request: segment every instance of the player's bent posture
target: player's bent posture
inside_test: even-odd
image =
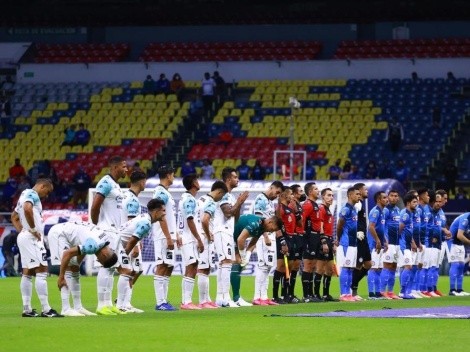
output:
[[[217,261],[217,257],[214,246],[214,217],[217,204],[228,191],[226,184],[221,181],[217,181],[212,185],[210,193],[202,196],[198,199],[199,215],[201,220],[200,223],[200,233],[204,234],[203,238],[204,251],[199,255],[198,270],[199,307],[209,309],[218,308],[217,304],[211,300],[209,290],[209,276],[211,269]]]
[[[411,273],[413,261],[412,252],[417,252],[417,246],[413,234],[413,229],[415,222],[413,221],[414,211],[416,210],[418,203],[418,197],[413,193],[408,191],[403,200],[405,204],[405,209],[401,209],[400,216],[399,232],[400,238],[400,248],[401,254],[400,265],[403,269],[400,276],[400,282],[401,288],[399,296],[404,299],[415,299],[415,297],[409,294],[411,283]]]
[[[397,206],[399,195],[396,190],[390,190],[388,194],[388,205],[384,208],[385,230],[386,240],[387,246],[384,251],[383,257],[383,267],[380,278],[381,286],[381,293],[382,295],[392,299],[400,299],[400,297],[394,293],[395,277],[400,250],[399,243],[399,235],[398,231],[400,218],[400,210]]]
[[[117,286],[118,290],[117,307],[123,312],[128,313],[137,313],[130,306],[126,298],[130,296],[128,291],[132,289],[133,283],[133,266],[129,256],[135,249],[140,241],[149,235],[153,224],[158,221],[162,221],[165,216],[166,210],[163,201],[159,199],[151,199],[147,205],[148,213],[144,214],[140,214],[134,217],[122,225],[119,230],[120,244],[119,248],[120,264],[118,270],[120,274]]]
[[[125,217],[126,221],[131,220],[142,213],[142,207],[138,198],[138,196],[145,188],[147,177],[144,172],[135,170],[131,173],[130,177],[131,185],[129,189],[124,192],[123,209],[125,213]],[[132,269],[132,284],[129,290],[127,290],[127,296],[125,297],[123,305],[128,312],[139,313],[143,313],[143,310],[133,307],[131,303],[133,288],[143,271],[142,264],[142,255],[141,250],[142,244],[140,241],[139,246],[135,247],[129,257]]]
[[[351,294],[350,291],[352,280],[353,271],[356,266],[357,256],[357,224],[358,220],[357,216],[357,212],[354,206],[356,203],[360,201],[360,192],[356,188],[352,187],[347,190],[348,203],[341,209],[339,219],[337,225],[337,242],[334,244],[338,247],[337,252],[337,257],[338,263],[341,268],[340,279],[340,301],[357,301]]]
[[[369,299],[380,299],[384,298],[389,299],[389,297],[380,293],[381,287],[380,279],[383,266],[383,254],[387,249],[387,245],[385,237],[385,226],[384,209],[387,204],[388,200],[385,192],[379,191],[374,196],[374,198],[376,205],[369,213],[368,239],[369,247],[371,254],[371,268],[368,272],[368,279]]]
[[[51,255],[51,265],[60,265],[60,269],[57,284],[61,292],[62,308],[62,314],[65,316],[88,316],[96,314],[89,311],[84,308],[81,301],[80,269],[80,265],[86,255],[94,254],[101,265],[105,268],[111,268],[118,260],[116,253],[109,247],[110,241],[110,234],[93,224],[82,222],[66,222],[54,225],[50,230],[48,236]],[[69,297],[71,293],[74,309],[70,307]]]
[[[17,240],[18,247],[20,252],[23,268],[20,286],[23,304],[23,317],[36,317],[40,315],[31,307],[32,285],[32,277],[36,275],[35,286],[42,308],[41,317],[63,317],[49,306],[47,282],[48,267],[44,242],[44,226],[42,216],[42,209],[41,198],[45,198],[53,189],[53,183],[48,179],[38,179],[36,183],[32,189],[25,189],[21,194],[11,217],[13,225],[19,234]]]
[[[177,309],[168,302],[168,290],[170,278],[173,271],[175,260],[176,223],[176,202],[168,190],[173,183],[175,170],[171,166],[164,165],[159,168],[158,172],[160,180],[160,184],[154,189],[153,198],[162,200],[166,207],[166,215],[163,220],[153,225],[153,230],[156,265],[157,263],[156,272],[154,278],[154,286],[156,301],[155,309],[159,311],[174,311]]]
[[[183,185],[187,191],[182,196],[178,208],[178,225],[177,242],[182,252],[182,260],[185,267],[185,271],[182,280],[182,302],[180,308],[184,310],[198,310],[202,308],[192,303],[192,298],[197,270],[199,254],[203,252],[204,248],[203,242],[198,231],[200,228],[200,216],[197,202],[195,196],[200,188],[196,174],[190,174],[183,177]]]
[[[470,239],[467,237],[470,230],[470,211],[457,217],[452,223],[450,227],[450,231],[452,235],[452,241],[450,245],[449,252],[450,272],[449,270],[450,284],[450,289],[449,296],[469,296],[470,293],[463,291],[463,283],[465,260],[465,245],[470,245]]]
[[[219,263],[219,270],[217,278],[217,292],[216,305],[223,307],[229,307],[234,308],[251,304],[243,300],[239,300],[238,304],[231,300],[229,292],[231,281],[234,292],[239,292],[241,263],[232,264],[235,260],[235,246],[233,238],[233,233],[235,226],[235,221],[240,217],[240,209],[243,204],[249,195],[246,191],[240,194],[236,201],[231,191],[238,186],[239,181],[238,176],[234,168],[227,167],[222,170],[222,181],[226,184],[228,191],[222,199],[218,202],[214,217],[214,241]]]
[[[276,233],[263,233],[263,239],[256,242],[256,251],[258,255],[258,262],[255,270],[255,290],[252,303],[255,305],[276,305],[277,303],[269,300],[267,295],[268,291],[269,275],[270,270],[274,266],[276,250]],[[252,211],[253,214],[266,218],[271,217],[275,215],[275,208],[273,202],[279,195],[282,191],[284,187],[281,181],[274,181],[265,191],[256,196]],[[246,259],[249,260],[251,252],[246,252]],[[244,262],[242,266],[246,265],[249,262]]]
[[[108,230],[115,234],[114,237],[110,237],[110,245],[113,249],[117,249],[118,245],[118,238],[117,231],[119,227],[125,220],[123,210],[123,193],[118,183],[119,179],[126,177],[127,169],[127,162],[120,156],[112,156],[109,161],[110,173],[101,178],[96,187],[96,193],[93,198],[90,215],[92,223],[98,226],[104,230]],[[122,313],[117,307],[113,306],[112,299],[112,292],[114,284],[114,274],[115,268],[102,268],[98,262],[94,264],[99,267],[97,278],[97,284],[98,304],[96,313],[100,315],[117,315]]]

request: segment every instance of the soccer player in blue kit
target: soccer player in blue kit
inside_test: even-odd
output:
[[[452,235],[452,242],[450,242],[449,255],[450,269],[449,273],[450,281],[450,289],[449,296],[469,296],[470,293],[463,291],[463,283],[465,255],[465,250],[464,245],[470,245],[470,241],[466,235],[470,230],[470,226],[469,222],[470,218],[470,211],[457,217],[452,223],[450,227],[450,231]]]

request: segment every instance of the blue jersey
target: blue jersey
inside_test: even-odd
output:
[[[421,211],[420,226],[419,234],[420,232],[420,243],[426,246],[428,246],[428,226],[427,224],[430,218],[431,214],[431,207],[427,204],[423,205],[418,205],[418,207]]]
[[[357,220],[358,218],[356,209],[351,204],[348,203],[341,209],[340,216],[344,221],[343,229],[340,240],[340,244],[344,247],[350,246],[355,247],[357,246]]]
[[[396,205],[387,205],[384,209],[385,228],[385,232],[387,240],[388,240],[388,244],[395,245],[399,245],[399,234],[400,210]]]
[[[436,211],[435,210],[431,210],[429,219],[427,224],[428,234],[428,242],[425,247],[427,247],[440,249],[442,241],[442,234],[441,236],[443,226],[442,223],[442,219],[440,210]]]
[[[459,230],[462,230],[465,234],[470,230],[469,221],[470,216],[470,212],[467,212],[457,217],[452,223],[449,229],[452,235],[453,244],[458,245],[463,245],[463,243],[457,238],[457,234]]]
[[[445,228],[447,224],[447,219],[445,213],[441,208],[439,211],[441,217],[442,227]],[[441,234],[442,236],[441,241],[452,241],[447,239],[444,237],[446,236],[444,232],[442,230]]]
[[[385,222],[384,213],[383,209],[376,205],[369,213],[369,224],[374,224],[376,232],[383,247],[385,237]],[[375,249],[376,243],[374,238],[368,229],[367,235],[368,239],[369,248],[371,251]]]
[[[410,249],[411,251],[411,244],[413,237],[414,219],[414,213],[405,208],[400,211],[400,225],[403,223],[404,227],[401,233],[399,242],[401,250]]]
[[[421,209],[418,207],[412,212],[413,230],[413,238],[417,246],[420,242],[420,231],[422,215]]]

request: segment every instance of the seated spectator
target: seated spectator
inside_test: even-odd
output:
[[[305,165],[305,176],[306,180],[310,181],[316,179],[316,171],[314,163],[314,160],[309,160],[307,163],[306,167]],[[301,176],[303,177],[303,171]]]
[[[404,160],[399,160],[395,169],[394,173],[394,177],[397,181],[401,182],[406,189],[407,189],[408,183],[408,177],[409,171],[405,164]]]
[[[5,206],[6,209],[7,207],[7,211],[11,211],[13,206],[14,206],[13,200],[17,192],[18,187],[18,183],[16,178],[12,177],[10,177],[6,182],[3,188],[2,197],[2,202]],[[24,175],[20,176],[24,178]]]
[[[381,162],[380,167],[378,173],[378,177],[381,179],[386,179],[393,178],[393,172],[390,163],[388,159],[386,159]]]
[[[266,176],[266,171],[264,167],[261,164],[259,160],[256,160],[255,164],[252,169],[251,174],[251,179],[254,180],[264,180]]]
[[[351,171],[348,175],[348,180],[359,180],[363,178],[360,172],[358,167],[355,165],[351,165]]]
[[[248,180],[250,177],[251,167],[247,165],[247,161],[246,159],[242,159],[241,162],[241,164],[236,167],[239,177],[240,180]]]
[[[181,169],[181,177],[184,177],[190,174],[194,174],[196,173],[196,169],[191,162],[192,161],[186,160]]]
[[[218,141],[226,146],[232,141],[233,137],[233,136],[232,132],[225,130],[221,132],[218,137]]]
[[[339,175],[339,179],[342,180],[348,179],[349,175],[351,172],[351,162],[348,160],[347,160],[344,165],[340,174]]]
[[[175,73],[173,76],[172,80],[170,83],[170,90],[178,96],[179,96],[180,92],[185,88],[185,85],[179,73]]]
[[[86,208],[86,202],[88,194],[88,189],[92,186],[92,181],[89,175],[85,171],[83,167],[79,167],[78,171],[75,174],[72,179],[74,191],[73,199],[73,203],[76,208],[80,206]]]
[[[146,79],[143,83],[143,87],[142,92],[144,94],[156,94],[156,84],[151,75],[147,75]]]
[[[86,146],[89,142],[91,137],[90,132],[86,129],[84,124],[82,123],[79,124],[79,129],[77,130],[75,134],[75,138],[74,145]]]
[[[72,188],[66,181],[62,180],[61,180],[58,185],[54,187],[53,194],[54,201],[60,203],[66,204],[67,203],[71,200],[74,193]]]
[[[467,200],[468,198],[468,194],[466,190],[462,187],[458,187],[456,196],[455,197],[456,200]]]
[[[71,125],[64,130],[64,134],[65,134],[64,140],[61,145],[62,146],[73,146],[73,145],[75,141],[75,129],[76,129],[75,125]]]
[[[170,83],[168,79],[166,77],[164,73],[163,72],[160,76],[159,80],[156,81],[156,94],[166,94],[170,93]]]
[[[49,160],[45,159],[41,164],[40,162],[40,175],[51,180],[54,186],[54,187],[59,184],[59,179],[56,173],[56,171]]]
[[[332,180],[338,180],[341,172],[342,170],[340,166],[341,160],[342,159],[337,159],[334,165],[330,166],[329,170],[328,168],[329,179]]]
[[[9,170],[9,174],[10,178],[14,178],[18,181],[21,176],[25,176],[26,174],[25,168],[21,165],[19,157],[15,159],[15,163]]]
[[[225,94],[225,90],[226,86],[225,81],[220,75],[218,71],[214,71],[212,78],[215,82],[216,85],[215,90],[215,94],[218,96],[224,96]]]
[[[43,170],[41,170],[39,161],[35,161],[34,160],[33,165],[28,171],[28,174],[29,182],[34,185],[36,183],[37,179],[43,177]]]
[[[371,160],[369,160],[365,173],[365,178],[368,179],[376,179],[378,176],[378,170],[375,161]]]
[[[213,179],[215,175],[215,171],[213,166],[211,164],[210,160],[206,159],[205,161],[204,159],[203,165],[201,168],[201,179]]]

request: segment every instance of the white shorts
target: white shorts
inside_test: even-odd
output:
[[[137,273],[139,272],[143,272],[142,261],[142,251],[139,247],[139,252],[137,257],[133,257],[131,254],[131,262],[132,270]]]
[[[426,248],[426,253],[427,267],[425,268],[435,267],[439,267],[439,263],[440,249],[436,248]]]
[[[388,245],[387,251],[385,252],[384,253],[382,257],[383,262],[388,263],[397,263],[399,258],[400,253],[400,249],[399,245]]]
[[[51,257],[51,265],[61,265],[62,256],[64,251],[70,248],[68,241],[65,238],[61,230],[63,227],[57,227],[53,226],[50,230],[47,237],[48,237],[50,253]],[[76,255],[70,259],[69,266],[79,266]]]
[[[17,239],[17,243],[20,253],[22,265],[24,268],[31,269],[39,267],[40,265],[48,267],[46,249],[43,240],[39,241],[31,233],[26,230],[22,230],[19,234]]]
[[[235,259],[235,245],[232,233],[220,231],[214,234],[214,243],[219,263],[221,260],[228,259],[234,261]]]
[[[199,252],[199,256],[198,269],[202,269],[201,270],[213,268],[217,259],[217,256],[215,250],[215,246],[213,242],[209,243],[208,239],[204,236],[203,237],[204,252],[200,253]]]
[[[130,256],[131,255],[127,255],[124,248],[121,243],[119,243],[118,250],[117,255],[118,253],[118,259],[117,266],[131,271],[133,270],[131,261]]]
[[[337,262],[340,267],[351,268],[356,268],[357,256],[357,247],[348,246],[348,247],[339,246],[337,249]]]
[[[418,260],[419,256],[418,254],[420,253],[418,249],[416,252],[415,252],[411,250],[410,249],[411,253],[411,265],[418,265]]]
[[[447,256],[447,257],[449,261],[449,249],[447,241],[443,241],[441,245],[441,248],[439,258],[439,265],[442,265],[444,257]]]
[[[465,246],[461,245],[452,244],[449,251],[449,257],[448,259],[449,263],[460,262],[465,262]]]
[[[371,261],[372,265],[371,268],[374,269],[379,269],[383,268],[383,260],[384,252],[382,248],[378,254],[374,248],[371,252]]]
[[[406,249],[404,250],[400,250],[401,253],[399,261],[399,265],[400,267],[407,266],[412,266],[413,264],[413,255],[416,259],[416,252],[412,252],[410,249]]]
[[[199,254],[197,248],[197,242],[193,241],[194,242],[187,243],[182,245],[181,249],[182,259],[183,266],[187,266],[198,262],[199,256]]]
[[[271,245],[269,246],[266,245],[264,237],[262,236],[259,238],[256,244],[256,250],[258,258],[258,266],[261,267],[267,266],[271,267],[275,265],[276,259],[276,255],[277,247],[276,242],[275,233],[269,233],[269,238],[271,241]]]
[[[160,239],[154,240],[155,258],[156,264],[158,265],[165,264],[168,266],[174,266],[175,260],[175,250],[168,250],[167,242],[166,238],[162,238],[164,239]]]
[[[419,264],[424,264],[425,260],[426,252],[428,248],[426,246],[422,245],[422,251],[418,251],[420,250],[418,248],[417,255],[417,263],[415,263],[416,265]]]

